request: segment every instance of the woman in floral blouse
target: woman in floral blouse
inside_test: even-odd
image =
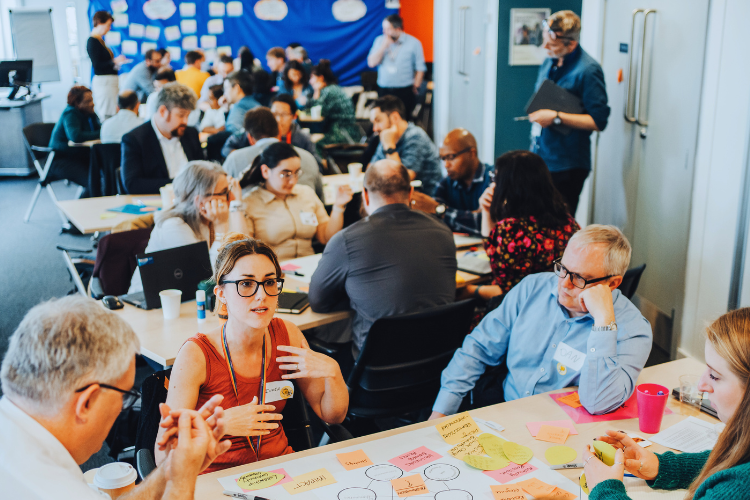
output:
[[[563,198],[554,186],[546,164],[541,157],[528,151],[520,150],[509,152],[499,157],[495,164],[495,182],[490,185],[479,200],[482,213],[482,224],[481,231],[484,238],[484,246],[490,261],[493,277],[493,285],[467,286],[467,291],[475,296],[487,300],[499,295],[504,295],[527,275],[552,270],[554,260],[561,258],[571,236],[580,228],[568,211]]]

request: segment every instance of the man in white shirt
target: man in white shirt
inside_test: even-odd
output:
[[[31,309],[12,336],[0,373],[4,395],[0,401],[0,475],[3,498],[15,499],[64,500],[109,499],[109,495],[89,488],[79,466],[100,448],[122,408],[130,407],[139,395],[132,390],[135,374],[135,355],[139,350],[139,340],[127,323],[92,300],[79,296],[70,296],[43,303]],[[162,407],[162,426],[169,428],[167,442],[169,465],[159,467],[134,489],[120,497],[124,500],[147,499],[193,499],[196,476],[229,447],[230,441],[218,441],[224,432],[223,411],[217,404],[222,398],[216,395],[209,404],[197,411],[183,410],[171,412],[168,407]]]
[[[142,119],[138,117],[138,112],[140,105],[137,94],[133,91],[127,90],[120,93],[118,100],[118,111],[116,115],[106,120],[102,125],[100,133],[100,138],[102,143],[120,143],[123,135],[129,132],[143,123]]]
[[[229,56],[223,54],[214,65],[215,74],[210,76],[204,83],[201,89],[201,93],[199,97],[199,107],[202,109],[208,109],[207,105],[210,98],[210,88],[216,85],[223,85],[223,83],[228,74],[234,71],[233,59]]]

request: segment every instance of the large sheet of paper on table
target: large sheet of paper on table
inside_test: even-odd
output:
[[[291,496],[282,484],[254,491],[254,495],[275,500],[287,499],[352,500],[378,500],[398,498],[390,480],[419,475],[430,493],[415,494],[416,498],[440,500],[489,500],[493,499],[490,486],[502,484],[485,473],[469,466],[461,460],[453,458],[448,452],[454,446],[445,442],[434,426],[325,453],[298,459],[291,459],[287,462],[258,470],[277,471],[281,468],[293,477],[325,469],[336,479],[335,483]],[[524,479],[535,478],[579,496],[579,486],[557,472],[552,470],[538,458],[532,458],[527,464],[530,472],[510,480],[504,484],[511,484]],[[362,449],[373,465],[347,471],[335,456]],[[236,480],[243,474],[236,474],[218,479],[226,490],[241,492]],[[476,420],[481,431],[500,435],[480,421]],[[413,451],[414,460],[398,458]]]
[[[317,267],[322,256],[322,253],[281,262],[281,268],[290,278],[310,284],[311,278]]]

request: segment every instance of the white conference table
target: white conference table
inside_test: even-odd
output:
[[[88,234],[96,232],[110,231],[114,227],[120,223],[140,215],[108,211],[111,209],[128,204],[143,205],[154,207],[162,207],[160,195],[116,195],[111,196],[58,201],[57,205],[71,223],[83,234]]]

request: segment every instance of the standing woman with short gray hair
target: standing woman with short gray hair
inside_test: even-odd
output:
[[[87,42],[87,52],[91,62],[93,74],[92,81],[92,90],[96,114],[102,122],[108,118],[115,115],[117,111],[117,102],[119,91],[118,74],[120,65],[124,64],[127,60],[124,55],[115,57],[111,49],[107,47],[103,38],[110,30],[114,19],[108,11],[97,11],[92,18],[93,28]]]

